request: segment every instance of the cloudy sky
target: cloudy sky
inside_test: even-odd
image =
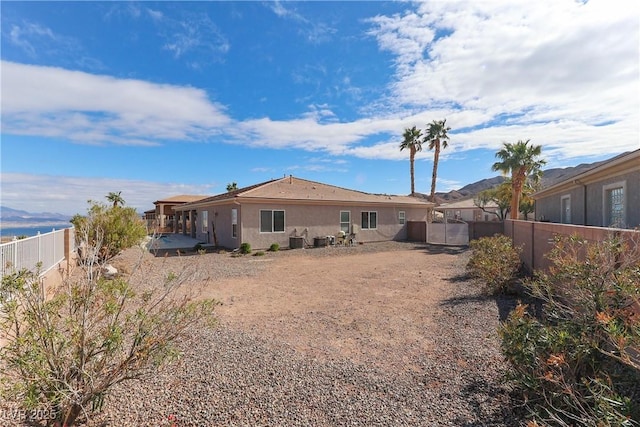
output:
[[[398,150],[404,129],[415,125],[424,129],[430,121],[445,119],[451,128],[449,146],[441,156],[437,189],[444,192],[495,174],[489,169],[502,143],[528,139],[541,146],[550,167],[568,166],[605,159],[640,146],[640,3],[620,0],[441,1],[431,2],[85,2],[3,2],[1,18],[1,174],[1,204],[11,208],[72,214],[85,211],[87,199],[101,200],[110,191],[121,191],[126,203],[142,211],[152,208],[154,200],[178,194],[218,194],[232,181],[244,186],[291,174],[304,178],[373,193],[408,194],[410,190],[408,152]],[[429,193],[433,153],[425,149],[416,160],[416,190]]]

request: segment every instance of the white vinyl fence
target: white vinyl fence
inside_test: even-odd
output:
[[[0,277],[12,272],[26,269],[35,272],[39,262],[40,264],[40,274],[43,275],[59,263],[65,259],[65,247],[64,242],[65,230],[63,229],[23,239],[11,241],[0,245]],[[70,229],[71,236],[69,241],[74,243],[73,233],[73,229]]]

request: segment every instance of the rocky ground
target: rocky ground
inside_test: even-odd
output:
[[[166,271],[177,271],[188,265],[206,296],[215,297],[224,304],[218,308],[219,325],[215,328],[196,328],[181,345],[184,356],[149,379],[119,385],[107,399],[103,413],[93,417],[88,426],[438,426],[511,426],[520,424],[510,401],[510,390],[503,380],[506,366],[501,357],[496,328],[514,301],[482,297],[478,286],[463,276],[468,252],[462,249],[389,242],[352,247],[291,250],[257,256],[233,257],[228,253],[159,258],[145,256],[141,266],[146,283],[159,280]],[[113,263],[126,271],[138,255],[130,251]]]

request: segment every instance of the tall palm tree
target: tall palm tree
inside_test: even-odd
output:
[[[406,128],[403,134],[404,139],[400,146],[400,152],[404,149],[408,149],[410,154],[410,166],[411,188],[411,195],[415,195],[415,183],[414,164],[415,156],[417,152],[422,150],[422,131],[414,126],[411,128]]]
[[[121,196],[121,191],[119,192],[109,192],[109,194],[105,197],[108,201],[113,203],[113,207],[117,207],[119,205],[124,205],[124,200]]]
[[[520,140],[514,144],[503,142],[503,148],[494,155],[500,160],[492,165],[492,171],[499,171],[506,175],[510,173],[511,177],[512,195],[510,213],[511,219],[517,219],[520,211],[519,207],[522,190],[528,176],[531,176],[534,182],[538,181],[541,175],[541,167],[546,164],[546,160],[540,158],[542,146],[529,145],[530,140],[524,141]]]
[[[430,197],[431,201],[435,203],[435,195],[438,165],[439,161],[439,157],[441,149],[447,148],[449,139],[447,132],[451,130],[451,128],[446,126],[446,119],[439,121],[434,120],[431,124],[428,125],[427,133],[423,141],[428,144],[429,150],[434,150],[434,161]]]

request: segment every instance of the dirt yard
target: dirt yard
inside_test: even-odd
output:
[[[126,382],[115,388],[105,401],[104,411],[91,419],[88,426],[394,426],[514,426],[520,423],[510,398],[511,389],[502,380],[507,367],[500,353],[497,326],[514,301],[485,298],[463,272],[470,253],[464,248],[449,248],[397,242],[388,242],[347,247],[289,250],[257,256],[232,257],[229,253],[160,257],[145,254],[140,276],[147,285],[160,282],[165,273],[191,267],[195,286],[203,285],[203,294],[223,303],[216,308],[219,322],[216,328],[204,327],[197,330],[181,346],[184,356],[146,380]],[[126,269],[138,256],[130,250],[113,262]]]
[[[348,359],[356,363],[373,363],[384,369],[412,369],[416,356],[434,351],[430,327],[439,310],[439,305],[447,296],[447,279],[459,263],[458,256],[445,254],[429,255],[423,250],[411,250],[398,251],[317,257],[300,253],[291,256],[262,259],[255,257],[247,261],[268,263],[268,268],[257,277],[244,277],[218,281],[207,288],[207,296],[216,298],[225,304],[219,309],[220,320],[224,323],[285,343],[306,356],[321,360],[334,359]],[[339,251],[343,248],[311,249],[306,251]]]

